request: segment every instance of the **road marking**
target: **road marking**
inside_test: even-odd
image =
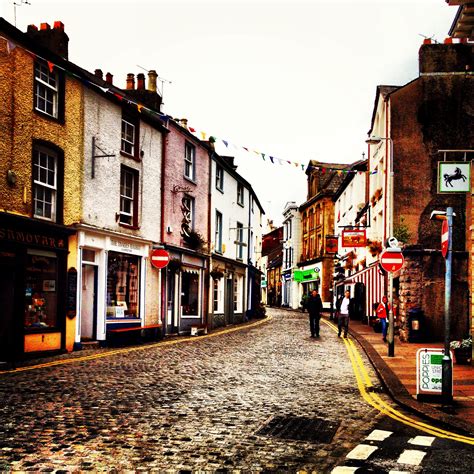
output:
[[[366,441],[382,441],[384,440],[393,434],[394,433],[390,431],[380,430],[373,430],[368,437],[365,438]]]
[[[416,436],[416,437],[409,440],[408,443],[411,444],[428,447],[432,445],[432,444],[436,438],[435,437],[421,436]]]
[[[200,336],[198,338],[194,336],[181,338],[167,341],[163,341],[143,346],[137,346],[107,351],[102,353],[65,359],[29,366],[21,367],[4,371],[0,371],[0,375],[12,374],[63,365],[100,359],[132,352],[158,348],[162,348],[178,344],[189,342],[195,342],[247,329],[256,327],[266,323],[272,320],[272,316],[267,316],[264,319],[251,323]]]
[[[356,460],[367,460],[378,448],[379,447],[375,446],[361,444],[357,446],[346,455],[346,458]]]
[[[422,451],[416,450],[404,450],[400,456],[397,462],[402,464],[419,465],[427,453]]]
[[[406,425],[435,436],[460,442],[474,446],[474,437],[460,435],[456,433],[444,430],[416,420],[400,412],[381,399],[377,393],[367,390],[374,386],[365,367],[360,354],[351,338],[343,340],[351,362],[357,385],[363,399],[369,404],[387,416],[400,422]],[[338,331],[337,326],[326,320],[322,321],[331,328],[334,332]]]
[[[336,466],[331,472],[331,474],[351,474],[356,472],[359,468],[359,467],[338,466]]]

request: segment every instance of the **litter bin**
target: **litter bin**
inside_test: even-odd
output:
[[[421,308],[413,308],[408,311],[408,316],[407,320],[408,324],[408,342],[422,342],[424,333],[424,314]]]

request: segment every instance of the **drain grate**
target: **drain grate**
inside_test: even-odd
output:
[[[272,419],[255,434],[277,438],[311,442],[327,443],[331,442],[340,424],[340,421],[330,421],[318,418],[296,417],[289,417],[277,416]]]

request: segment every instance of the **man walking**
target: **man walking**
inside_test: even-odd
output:
[[[319,337],[320,329],[320,320],[322,307],[322,301],[320,296],[316,290],[313,290],[306,304],[307,309],[308,309],[310,324],[311,337]]]
[[[344,338],[347,338],[349,322],[350,316],[353,316],[354,310],[354,299],[350,297],[350,291],[346,289],[344,297],[339,298],[336,304],[336,308],[338,316],[338,337],[341,337],[342,330],[344,327]]]

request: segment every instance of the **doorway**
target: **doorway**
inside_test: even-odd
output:
[[[97,266],[88,264],[82,264],[82,279],[81,312],[81,341],[85,342],[90,341],[95,341],[97,338]]]

